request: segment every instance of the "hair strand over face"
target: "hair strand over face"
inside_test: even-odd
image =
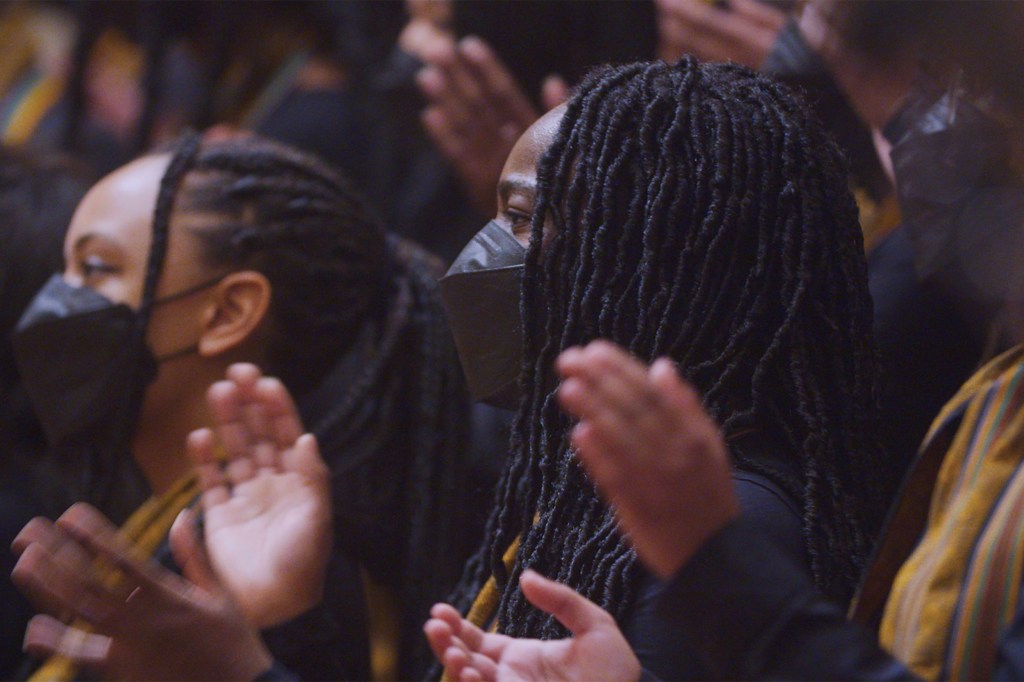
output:
[[[464,608],[488,576],[495,575],[502,590],[498,614],[501,631],[519,637],[561,638],[566,632],[555,620],[530,606],[518,588],[518,577],[526,566],[573,587],[621,620],[634,608],[638,566],[634,554],[616,532],[616,522],[573,457],[568,437],[572,423],[557,406],[554,361],[562,350],[598,338],[611,339],[645,362],[668,355],[699,391],[730,444],[736,467],[767,476],[801,507],[806,549],[816,583],[835,600],[848,600],[872,540],[889,482],[875,481],[881,452],[871,437],[876,410],[876,360],[871,334],[872,313],[861,235],[841,153],[807,109],[784,87],[735,65],[702,65],[687,57],[674,65],[654,63],[602,68],[589,76],[568,105],[558,135],[538,166],[538,192],[523,287],[524,361],[520,383],[526,389],[514,429],[511,458],[498,489],[496,510],[489,521],[487,545],[468,567],[456,601]],[[517,535],[523,539],[511,575],[500,558]],[[547,215],[561,216],[557,233],[541,248],[544,221]]]

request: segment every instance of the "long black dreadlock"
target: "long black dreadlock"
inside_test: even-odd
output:
[[[520,381],[526,392],[514,428],[511,458],[500,484],[484,547],[468,566],[455,602],[464,608],[492,573],[502,592],[498,611],[499,631],[518,637],[562,638],[566,631],[552,618],[528,605],[517,584],[526,566],[580,591],[622,621],[636,604],[637,559],[618,534],[614,518],[574,460],[568,438],[572,424],[556,403],[554,361],[562,350],[598,338],[612,339],[646,362],[667,354],[702,394],[705,406],[729,440],[737,467],[768,475],[802,506],[804,539],[815,581],[836,600],[848,600],[872,540],[881,508],[876,479],[881,452],[870,436],[876,409],[876,362],[871,336],[872,316],[861,237],[842,155],[817,121],[786,88],[738,66],[700,64],[689,57],[672,66],[660,62],[602,68],[589,76],[569,103],[557,136],[538,166],[538,191],[523,286],[524,362]],[[522,540],[512,572],[505,571],[501,557],[518,535]],[[548,215],[560,216],[554,236],[542,247],[543,223]],[[787,467],[757,455],[766,441]]]

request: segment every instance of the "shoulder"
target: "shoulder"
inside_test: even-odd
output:
[[[688,637],[679,625],[659,616],[656,607],[664,587],[652,574],[642,570],[635,587],[637,594],[636,606],[631,614],[621,625],[644,669],[662,679],[707,679],[710,673],[702,664]],[[752,551],[765,547],[774,552],[781,547],[787,555],[794,555],[801,566],[807,566],[802,530],[802,517],[797,504],[777,485],[763,475],[744,471],[735,471],[733,477],[736,491],[743,508],[745,523],[752,532],[771,538],[771,542],[758,544]]]
[[[773,544],[785,550],[802,565],[808,565],[803,534],[803,516],[800,505],[778,485],[765,476],[757,473],[737,470],[733,474],[735,490],[750,529],[769,537]]]

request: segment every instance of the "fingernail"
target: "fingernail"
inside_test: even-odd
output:
[[[484,42],[478,37],[474,35],[469,35],[459,41],[459,45],[460,49],[465,50],[469,53],[478,57],[485,48]]]
[[[431,65],[420,70],[416,77],[417,85],[429,95],[436,95],[442,87],[442,77],[439,70]]]
[[[581,352],[579,348],[574,346],[567,349],[562,352],[557,359],[557,362],[560,367],[564,363],[569,363],[577,359]]]

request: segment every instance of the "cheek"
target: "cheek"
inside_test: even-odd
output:
[[[134,309],[138,309],[142,299],[141,283],[121,277],[106,281],[96,287],[98,291],[114,301],[127,304]]]
[[[146,332],[146,340],[151,350],[157,357],[165,356],[196,344],[201,332],[201,308],[181,302],[174,302],[166,306],[159,306],[152,312]]]

